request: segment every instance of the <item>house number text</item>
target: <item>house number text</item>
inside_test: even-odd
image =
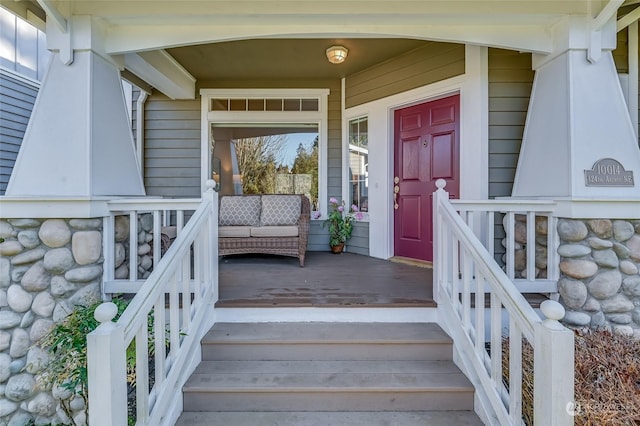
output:
[[[608,158],[604,158],[595,162],[591,170],[585,170],[585,186],[601,186],[624,187],[634,187],[633,171],[626,171],[620,162],[614,159]]]

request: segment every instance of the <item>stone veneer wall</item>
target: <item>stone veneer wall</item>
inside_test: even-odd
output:
[[[48,361],[48,354],[34,344],[57,322],[63,319],[78,305],[85,305],[99,299],[102,274],[102,219],[0,219],[0,238],[5,239],[0,245],[0,425],[49,424],[71,423],[60,408],[56,398],[67,397],[61,389],[40,389],[36,382],[36,375]],[[83,399],[77,398],[71,402],[76,425],[86,424]]]
[[[557,229],[560,237],[560,244],[559,248],[561,277],[558,284],[561,301],[567,309],[564,323],[571,328],[604,328],[640,339],[640,220],[610,220],[606,219],[578,220],[561,219],[558,223]]]

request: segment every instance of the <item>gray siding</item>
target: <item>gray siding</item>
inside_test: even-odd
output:
[[[39,85],[14,76],[10,73],[0,70],[0,195],[4,195],[15,162],[22,142],[38,91]]]
[[[148,98],[145,107],[144,184],[148,195],[174,197],[200,197],[200,100],[175,101],[156,93]]]
[[[390,60],[384,62],[347,77],[345,90],[346,96],[345,104],[348,108],[399,93],[465,73],[465,50],[463,45],[450,43],[430,42],[424,46],[410,51]]]
[[[489,198],[510,196],[512,189],[524,128],[533,81],[534,73],[531,68],[531,55],[511,51],[496,49],[489,49],[488,65],[489,93]],[[502,215],[496,215],[495,235],[496,259],[501,264],[501,257],[504,252],[501,242],[505,235],[502,223]]]

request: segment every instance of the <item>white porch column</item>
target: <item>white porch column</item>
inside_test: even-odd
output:
[[[599,29],[593,25],[599,20],[567,20],[554,29],[555,52],[549,55],[534,55],[533,66],[536,72],[512,195],[516,197],[542,197],[563,200],[585,200],[630,199],[637,198],[640,184],[640,153],[618,78],[611,51],[615,46],[615,16]],[[621,168],[611,167],[600,168],[587,174],[596,164],[614,164],[620,163]],[[634,184],[629,183],[630,175],[624,171],[633,173]],[[581,215],[578,211],[572,210],[574,215]]]
[[[47,31],[49,47],[54,53],[50,67],[39,92],[13,172],[6,191],[7,197],[61,197],[130,196],[146,195],[136,159],[135,150],[118,68],[111,58],[102,52],[103,31],[95,21],[85,15],[69,19],[64,31],[52,24],[48,25]]]

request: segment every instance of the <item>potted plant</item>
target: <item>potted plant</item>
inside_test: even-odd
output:
[[[327,219],[324,221],[323,226],[328,226],[329,234],[329,244],[333,253],[340,253],[344,250],[344,245],[351,236],[353,229],[353,223],[357,220],[361,219],[361,213],[356,205],[351,205],[349,211],[345,211],[345,203],[343,199],[340,203],[336,198],[329,198],[329,206],[330,210]]]

